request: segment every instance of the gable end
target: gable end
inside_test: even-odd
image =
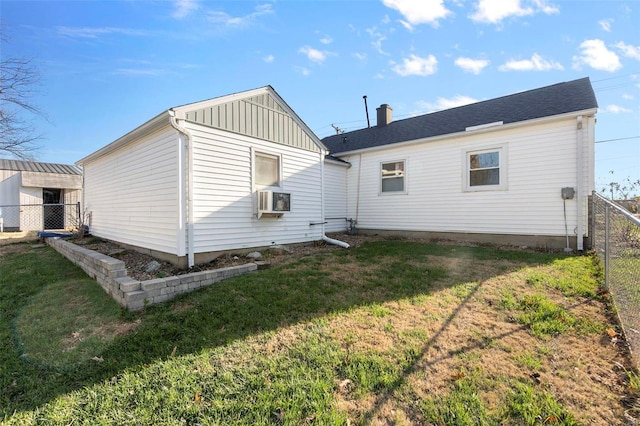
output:
[[[298,123],[285,108],[281,106],[271,94],[264,93],[218,104],[207,105],[200,108],[186,111],[184,116],[187,121],[272,142],[320,153],[320,148],[312,138]]]

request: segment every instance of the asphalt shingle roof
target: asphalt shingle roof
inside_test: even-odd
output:
[[[78,167],[73,165],[69,165],[39,162],[16,160],[0,159],[0,170],[24,171],[61,174],[78,175],[82,175],[82,170]]]
[[[372,127],[327,137],[321,140],[333,154],[444,135],[465,131],[467,127],[477,126],[501,121],[506,124],[552,116],[567,113],[597,108],[597,102],[589,77],[552,85],[459,107],[395,121],[383,127]]]

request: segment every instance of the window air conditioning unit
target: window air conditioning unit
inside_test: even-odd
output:
[[[281,217],[284,212],[290,212],[290,204],[291,194],[289,193],[275,192],[267,190],[258,191],[258,219],[264,215],[271,217]]]

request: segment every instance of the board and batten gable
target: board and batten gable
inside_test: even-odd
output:
[[[177,130],[167,125],[156,131],[138,138],[123,146],[97,158],[83,161],[85,177],[84,190],[84,203],[86,211],[90,216],[91,233],[96,236],[148,249],[177,255],[184,250],[184,244],[179,237],[181,225],[179,219],[180,199],[179,152],[180,148]]]
[[[313,152],[320,152],[319,141],[314,140],[313,133],[310,133],[283,103],[275,98],[275,93],[269,88],[266,92],[262,91],[252,96],[239,98],[220,103],[205,102],[202,106],[196,105],[190,106],[190,110],[184,112],[184,117],[186,121],[231,132],[266,141],[298,148]]]
[[[339,156],[353,165],[348,171],[348,215],[357,219],[359,229],[481,234],[561,236],[565,234],[564,215],[564,203],[561,197],[561,187],[578,187],[578,165],[576,159],[579,134],[583,158],[582,184],[585,194],[593,190],[588,170],[593,169],[593,146],[594,116],[585,116],[582,132],[576,132],[576,116],[567,115],[563,118],[540,120],[508,126],[385,146]],[[470,190],[465,185],[467,170],[467,152],[501,149],[503,154],[500,165],[504,170],[505,185],[502,189],[477,191]],[[405,191],[401,193],[381,193],[381,163],[405,161]],[[586,213],[587,198],[566,200],[567,227],[573,237],[578,225],[576,212],[579,202]]]

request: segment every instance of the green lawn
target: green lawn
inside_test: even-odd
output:
[[[100,287],[53,250],[21,243],[0,248],[0,420],[7,424],[188,424],[192,425],[411,424],[622,424],[624,412],[639,417],[637,377],[628,363],[628,353],[609,339],[618,327],[600,288],[601,272],[593,257],[394,240],[368,242],[359,247],[312,255],[250,275],[233,278],[138,313],[124,312]],[[631,401],[631,409],[619,401]]]

